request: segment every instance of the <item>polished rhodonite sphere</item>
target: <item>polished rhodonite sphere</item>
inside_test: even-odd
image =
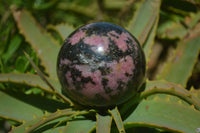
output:
[[[129,32],[122,28],[118,26],[108,23],[93,23],[81,27],[72,33],[65,41],[59,53],[57,63],[57,69],[58,77],[62,85],[64,91],[71,100],[82,105],[94,107],[107,107],[117,105],[122,103],[126,101],[135,95],[138,89],[144,80],[145,74],[145,60],[143,51],[138,42]]]

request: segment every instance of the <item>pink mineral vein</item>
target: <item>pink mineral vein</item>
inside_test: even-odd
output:
[[[107,50],[109,46],[109,42],[108,37],[95,35],[91,35],[93,36],[87,37],[84,39],[84,43],[85,43],[92,46],[96,46],[98,48],[102,47],[102,48],[105,52]]]
[[[126,41],[127,40],[129,39],[126,37],[128,37],[126,33],[124,32],[123,32],[120,34],[119,34],[114,31],[112,31],[108,33],[108,35],[111,39],[112,40],[115,42],[119,49],[121,49],[124,53],[127,49],[128,51],[128,47]]]
[[[94,72],[91,72],[90,68],[88,67],[90,66],[84,65],[75,65],[75,68],[79,70],[80,72],[81,70],[81,73],[82,77],[87,78],[89,77],[93,80],[91,81],[87,83],[86,83],[82,86],[84,90],[84,93],[89,93],[86,95],[93,95],[97,93],[97,92],[101,92],[103,89],[103,87],[101,83],[102,79],[102,76],[100,71],[98,70]],[[95,83],[92,83],[93,82]]]
[[[70,87],[69,89],[75,89],[73,82],[73,80],[71,76],[72,76],[70,71],[68,71],[65,76],[67,80]],[[66,88],[68,88],[67,86]]]
[[[134,66],[133,61],[131,57],[130,56],[126,56],[125,58],[120,59],[119,64],[117,61],[113,61],[113,62],[108,64],[108,68],[109,66],[112,70],[113,71],[106,76],[109,80],[108,81],[108,86],[113,89],[116,90],[119,85],[119,81],[121,81],[125,83],[127,83],[130,79],[132,77],[133,71],[135,67],[135,64]],[[130,75],[128,76],[126,76],[126,73]]]
[[[86,33],[84,31],[80,30],[79,31],[75,33],[72,37],[69,38],[69,42],[73,45],[74,45],[80,41],[81,39],[85,37]]]
[[[67,59],[61,59],[60,62],[61,65],[67,65],[71,64],[71,61]]]
[[[134,38],[128,33],[126,33],[127,37],[132,40],[133,46],[134,44],[134,49],[137,50],[138,50],[137,44]]]
[[[63,65],[67,65],[71,64],[71,61],[67,59],[61,59],[60,62],[59,67],[60,69]]]

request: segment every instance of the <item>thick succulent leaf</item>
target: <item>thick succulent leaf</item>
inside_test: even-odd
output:
[[[43,116],[39,117],[29,121],[25,122],[20,126],[16,127],[12,129],[12,133],[18,133],[27,132],[31,132],[35,131],[40,130],[41,133],[41,130],[45,130],[43,129],[41,129],[45,127],[45,123],[47,125],[52,125],[48,123],[48,122],[52,123],[62,121],[67,118],[66,116],[74,115],[73,114],[77,112],[75,111],[70,110],[72,109],[66,109],[64,110],[58,110],[54,113],[51,114],[47,113]],[[39,128],[40,126],[41,128]]]
[[[119,132],[121,133],[125,133],[124,125],[122,120],[121,116],[117,107],[113,108],[115,109],[109,110],[109,111],[111,114],[117,126]]]
[[[13,120],[19,122],[32,120],[32,119],[43,115],[45,111],[50,112],[54,112],[58,109],[61,109],[69,107],[64,103],[59,102],[54,100],[45,98],[45,97],[34,95],[26,95],[22,93],[18,92],[18,93],[11,91],[6,91],[0,90],[0,117],[3,118]]]
[[[43,90],[48,92],[52,92],[52,91],[48,85],[47,87],[47,85],[38,75],[30,74],[15,73],[12,73],[8,74],[0,74],[0,82],[9,82],[14,83],[23,84],[34,87],[37,87]],[[49,82],[55,87],[57,91],[61,93],[61,87],[59,81],[52,79],[48,78],[46,79],[50,81]]]
[[[177,38],[182,39],[187,33],[188,32],[185,26],[180,23],[173,21],[175,22],[171,21],[166,21],[166,22],[162,24],[158,27],[157,34],[160,38],[164,38],[175,39]]]
[[[159,19],[157,16],[157,18],[154,25],[153,26],[148,36],[146,41],[145,42],[143,46],[143,48],[145,55],[146,60],[148,63],[150,55],[152,51],[152,47],[154,43],[154,39],[156,34],[156,30],[158,25],[158,21]]]
[[[61,125],[61,126],[51,128],[47,128],[49,129],[44,131],[42,129],[42,133],[62,133],[63,129],[64,129],[65,125]],[[50,124],[51,124],[51,123],[50,122]],[[52,124],[53,126],[53,123]],[[46,128],[46,127],[45,126],[45,128]],[[39,130],[39,132],[40,132],[40,131]]]
[[[188,33],[188,29],[193,28],[197,23],[200,19],[200,12],[196,13],[192,13],[191,12],[190,17],[186,17],[183,25],[183,22],[178,22],[171,20],[163,22],[165,23],[160,24],[157,31],[157,35],[161,38],[165,38],[174,39],[178,38],[181,39]],[[176,17],[175,15],[174,17]],[[169,15],[170,17],[170,14]]]
[[[143,99],[144,98],[148,97],[150,99],[154,98],[154,96],[156,96],[162,98],[167,99],[171,98],[174,103],[176,103],[180,101],[186,105],[190,105],[192,104],[196,106],[196,108],[200,108],[200,100],[194,95],[190,92],[185,89],[179,85],[169,82],[162,80],[159,81],[147,81],[143,87],[144,87],[144,91],[140,93],[139,98],[140,96],[139,100],[140,98],[141,100],[141,95]],[[125,114],[131,110],[132,106],[136,104],[138,101],[138,99],[136,98],[134,97],[130,100],[120,108],[120,110],[121,114]],[[175,95],[180,97],[174,97]],[[183,101],[184,99],[185,101],[185,102]]]
[[[57,126],[56,126],[59,122],[60,121],[65,120],[63,119],[67,119],[65,117],[63,118],[57,119],[56,121],[52,121],[42,126],[38,129],[35,131],[32,132],[35,133],[57,133],[62,132],[62,131],[66,125],[65,126],[65,122]],[[22,133],[22,132],[24,133],[30,126],[31,125],[35,123],[36,122],[38,121],[35,118],[34,120],[22,123],[24,124],[22,125],[17,127],[13,127],[11,133]]]
[[[47,74],[48,73],[50,77],[54,78],[55,79],[57,78],[56,69],[56,63],[57,57],[59,50],[59,46],[57,42],[49,35],[47,33],[35,20],[29,12],[25,10],[16,10],[15,7],[12,7],[12,12],[16,22],[21,34],[23,34],[26,40],[30,43],[33,48],[37,53],[40,59],[41,57],[42,64],[45,68]]]
[[[11,95],[8,94],[0,90],[0,118],[8,119],[13,120],[19,122],[21,122],[25,120],[30,120],[36,117],[43,115],[43,110],[42,110],[27,103],[18,99],[17,99]]]
[[[136,12],[134,16],[130,22],[127,29],[137,38],[141,45],[143,45],[147,38],[152,28],[156,21],[159,14],[160,7],[161,1],[162,0],[145,0],[140,7]]]
[[[110,133],[111,129],[112,119],[112,117],[108,115],[104,116],[103,116],[99,114],[98,113],[96,117],[97,117],[96,129],[96,133]]]
[[[149,96],[151,96],[147,98],[152,98],[152,97],[161,95],[161,98],[170,98],[172,99],[170,100],[176,103],[182,101],[184,101],[180,103],[188,103],[184,105],[193,105],[198,109],[200,110],[200,101],[197,97],[187,90],[181,86],[174,83],[168,82],[163,80],[161,81],[148,81],[146,84],[145,91],[142,92],[141,95],[145,93],[146,92],[153,94],[159,89],[164,92],[163,94],[161,91],[161,93]],[[172,98],[170,97],[166,94],[171,94],[169,95],[173,96]],[[167,96],[168,97],[164,97],[163,95],[167,95]],[[175,95],[176,98],[174,98]],[[162,95],[160,94],[162,93]]]
[[[65,117],[59,118],[49,122],[43,125],[39,128],[34,131],[33,133],[64,133],[63,130],[65,129],[67,121],[66,120],[70,118],[67,116]]]
[[[106,0],[104,3],[105,7],[109,9],[120,9],[125,6],[126,2],[127,1],[121,0],[115,0],[115,2],[112,1],[114,0]]]
[[[145,91],[150,90],[154,88],[170,89],[172,89],[176,90],[176,91],[181,93],[184,94],[190,94],[186,89],[181,86],[171,82],[169,82],[165,80],[157,80],[151,81],[147,80],[145,84]]]
[[[180,103],[175,103],[168,100],[170,99],[165,99],[157,97],[154,97],[154,99],[150,99],[144,100],[138,105],[136,109],[125,121],[125,127],[128,128],[137,126],[141,126],[154,127],[172,131],[176,132],[189,133],[195,133],[195,132],[200,126],[200,112],[194,109],[193,106],[184,105]]]
[[[193,101],[197,106],[200,106],[200,101],[195,95],[178,85],[173,83],[168,82],[163,80],[164,81],[147,81],[144,89],[145,89],[141,94],[141,95],[147,92],[153,92],[152,95],[148,95],[148,97],[137,105],[135,105],[136,101],[132,100],[131,100],[126,104],[124,106],[120,111],[122,115],[126,115],[127,111],[129,113],[126,117],[128,118],[124,121],[125,125],[125,128],[143,126],[160,128],[163,129],[178,132],[195,132],[196,128],[198,128],[199,124],[199,118],[200,111],[196,110],[193,105],[186,103],[181,99],[177,97],[171,96],[170,96],[166,94],[155,93],[157,89],[159,89],[163,91],[167,90],[172,92],[171,95],[174,91],[175,92],[181,96],[187,97]],[[198,115],[199,117],[194,117]],[[134,110],[133,112],[133,108],[134,106]]]
[[[79,117],[79,118],[72,120],[74,121],[69,121],[67,124],[67,125],[63,131],[63,132],[68,133],[87,133],[93,131],[95,126],[96,122],[91,120],[88,120],[84,118]]]
[[[180,84],[185,87],[188,79],[191,76],[193,68],[196,62],[196,60],[199,54],[200,48],[200,24],[198,24],[192,32],[191,30],[189,37],[179,42],[178,46],[172,60],[165,65],[163,72],[157,76],[157,79],[165,79],[171,82],[177,83]]]
[[[75,29],[74,28],[74,27],[67,24],[61,24],[51,27],[58,32],[64,41]]]
[[[15,51],[19,48],[22,41],[22,39],[18,34],[14,36],[11,41],[8,47],[8,49],[6,53],[2,55],[2,58],[4,59],[5,65],[6,63],[13,55]]]
[[[71,11],[80,15],[81,16],[82,16],[81,18],[83,18],[83,16],[93,18],[95,18],[97,16],[98,12],[96,12],[96,6],[92,5],[90,5],[94,2],[90,2],[84,6],[83,6],[76,4],[69,2],[71,3],[66,3],[66,1],[61,1],[63,2],[59,2],[57,5],[57,9],[59,9],[67,11]],[[71,24],[71,22],[81,24],[78,22],[73,22],[78,20],[76,19],[73,21],[69,21]],[[67,17],[69,17],[68,14]]]

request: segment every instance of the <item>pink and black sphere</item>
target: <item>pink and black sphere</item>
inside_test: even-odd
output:
[[[59,52],[57,63],[57,71],[58,77],[62,85],[64,91],[70,99],[76,103],[86,106],[93,107],[108,107],[117,105],[121,104],[125,102],[132,97],[136,95],[138,89],[144,81],[145,73],[145,59],[144,54],[140,45],[136,39],[127,31],[119,26],[108,23],[92,23],[81,27],[74,31],[65,41]]]

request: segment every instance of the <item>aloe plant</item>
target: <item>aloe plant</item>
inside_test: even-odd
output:
[[[20,2],[12,5],[2,18],[0,25],[2,26],[6,25],[6,20],[12,19],[8,27],[1,27],[1,30],[5,29],[1,36],[9,34],[9,36],[4,36],[4,40],[0,46],[0,56],[0,120],[7,120],[12,126],[10,132],[14,133],[43,132],[58,132],[81,133],[94,132],[101,133],[118,132],[122,133],[129,132],[143,132],[139,129],[143,129],[147,132],[161,132],[200,133],[200,97],[199,82],[195,84],[191,83],[192,77],[196,76],[199,77],[199,72],[200,34],[200,21],[199,1],[174,0],[180,2],[177,5],[170,1],[152,0],[132,1],[134,0],[127,1],[119,0],[115,2],[110,0],[100,1],[89,0],[89,2],[78,1],[74,2],[60,1],[55,1],[39,4],[35,1],[34,6],[28,5],[20,3],[23,8],[19,8]],[[53,12],[60,11],[68,11],[73,12],[72,19],[76,14],[84,16],[87,22],[94,21],[109,21],[121,25],[138,39],[144,51],[147,62],[147,78],[145,82],[142,86],[142,91],[125,103],[121,105],[109,109],[102,113],[102,111],[78,106],[62,93],[60,84],[57,77],[56,70],[56,63],[59,50],[64,40],[71,32],[75,30],[74,26],[80,26],[80,22],[66,20],[63,24],[54,24],[46,22],[45,29],[41,21],[32,11],[43,12],[52,9],[57,9]],[[108,14],[115,12],[116,9],[120,17],[114,18]],[[159,58],[159,55],[163,55],[162,50],[167,59]],[[16,54],[16,61],[8,61]],[[19,55],[17,52],[20,48],[24,48]],[[17,32],[11,30],[16,26]],[[91,11],[87,9],[90,4]],[[30,9],[25,9],[25,7],[33,7]],[[180,8],[184,5],[187,8]],[[124,20],[119,19],[124,16]],[[135,13],[131,12],[133,8]],[[11,32],[15,32],[14,36]],[[13,70],[13,63],[15,68]]]

